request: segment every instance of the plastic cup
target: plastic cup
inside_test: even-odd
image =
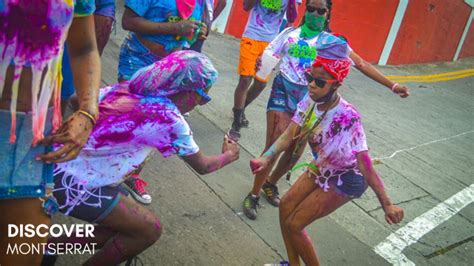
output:
[[[262,81],[266,81],[271,72],[276,66],[278,63],[280,59],[279,57],[273,55],[273,53],[269,51],[264,51],[261,58],[261,65],[259,70],[256,74],[256,78]]]

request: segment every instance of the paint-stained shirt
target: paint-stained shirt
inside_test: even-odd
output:
[[[334,45],[336,43],[345,43],[345,41],[327,32],[323,32],[312,38],[300,38],[301,28],[288,28],[283,31],[270,43],[266,49],[281,58],[280,70],[283,76],[288,80],[293,83],[301,85],[308,85],[304,74],[311,66],[319,50],[323,50]],[[349,47],[346,54],[340,56],[347,57],[351,50]]]
[[[32,98],[33,118],[33,144],[37,143],[44,135],[46,113],[49,101],[55,90],[59,90],[59,83],[61,68],[61,57],[68,30],[74,16],[86,16],[92,14],[95,8],[94,0],[52,0],[48,1],[40,0],[21,1],[3,0],[0,4],[0,53],[3,57],[0,61],[0,80],[5,80],[7,65],[15,65],[16,73],[13,79],[19,79],[23,66],[32,68],[32,80],[37,81],[32,83],[32,90],[36,96],[42,87],[42,97],[45,101],[40,101],[36,98]],[[13,144],[16,140],[16,120],[12,119],[10,140]],[[60,124],[60,110],[55,109],[53,123],[54,128],[58,128]],[[18,94],[18,87],[12,86],[13,95]],[[48,71],[46,75],[49,79],[40,79],[44,71]],[[12,111],[12,117],[16,117],[16,109]],[[13,110],[16,103],[14,99],[11,103]]]
[[[174,0],[169,1],[155,0],[125,0],[125,6],[130,9],[139,16],[153,22],[158,22],[162,23],[167,22],[177,22],[182,20],[179,15],[178,9]],[[189,48],[197,36],[198,32],[196,31],[194,36],[185,37],[168,34],[152,35],[140,35],[144,38],[153,42],[158,43],[164,47],[166,51],[178,48]],[[193,12],[187,20],[196,21],[201,21],[204,11],[203,0],[196,0],[195,6]]]
[[[282,21],[287,9],[288,5],[288,0],[257,0],[255,5],[251,11],[248,20],[243,36],[251,39],[260,41],[271,42],[277,35],[279,31]]]
[[[147,97],[130,93],[128,89],[128,81],[119,84],[101,89],[99,111],[100,117],[80,155],[74,160],[58,164],[55,173],[62,173],[66,176],[72,176],[73,180],[85,188],[90,189],[120,183],[125,177],[139,166],[153,149],[157,149],[165,158],[172,155],[185,156],[196,154],[200,149],[195,142],[189,126],[177,107],[167,97]]]
[[[82,17],[92,15],[96,9],[95,0],[74,0],[74,17]]]
[[[309,136],[308,140],[313,156],[314,162],[319,168],[320,172],[317,179],[323,189],[327,190],[329,185],[327,181],[332,178],[340,176],[352,170],[356,173],[360,174],[358,167],[356,155],[360,152],[368,150],[366,138],[359,113],[349,102],[341,98],[338,104],[327,112],[320,124]],[[312,121],[313,126],[316,121],[308,117],[321,118],[324,112],[317,110],[317,107],[312,108],[315,103],[308,94],[299,102],[297,110],[292,119],[298,125],[304,127],[306,121]]]

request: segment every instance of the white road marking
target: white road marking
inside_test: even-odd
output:
[[[390,263],[394,265],[416,265],[406,257],[402,252],[405,248],[418,241],[423,236],[441,224],[449,219],[465,207],[474,202],[474,183],[457,193],[448,199],[442,202],[430,210],[419,216],[389,236],[375,247],[374,251]]]
[[[373,160],[377,160],[379,161],[384,160],[391,159],[396,155],[399,153],[404,152],[410,151],[416,149],[420,147],[425,146],[436,143],[440,142],[445,141],[459,137],[467,134],[474,133],[474,130],[470,130],[472,131],[468,131],[452,136],[443,138],[424,143],[405,149],[398,150],[392,153],[390,156],[386,157],[377,158],[373,158]]]

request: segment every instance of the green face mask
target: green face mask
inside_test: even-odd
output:
[[[305,17],[305,22],[301,27],[301,32],[300,37],[305,38],[310,38],[314,37],[323,31],[324,29],[326,19],[322,16],[317,16],[313,15],[308,12],[306,12]]]

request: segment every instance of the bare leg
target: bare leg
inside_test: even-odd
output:
[[[291,120],[291,116],[288,113],[275,111],[268,111],[267,114],[267,126],[266,145],[263,153],[268,150],[268,149],[278,138],[285,130],[288,126]],[[255,176],[254,184],[251,193],[254,195],[258,195],[270,172],[273,166],[274,162],[272,162],[266,169]]]
[[[8,245],[12,246],[16,244],[19,245],[25,243],[36,245],[40,243],[47,243],[47,237],[43,237],[35,236],[31,238],[27,237],[15,237],[9,238],[7,232],[9,224],[23,225],[28,224],[32,224],[36,226],[43,224],[50,225],[51,221],[49,216],[45,214],[42,206],[42,202],[37,198],[27,198],[23,199],[18,199],[0,200],[0,211],[3,215],[0,219],[0,265],[40,265],[42,258],[42,254],[33,254],[29,255],[17,254],[6,255]]]
[[[162,227],[159,220],[156,215],[127,197],[121,197],[119,204],[113,210],[99,225],[109,228],[109,229],[118,232],[108,240],[99,252],[98,252],[85,263],[85,265],[116,265],[140,253],[158,240],[161,234]]]
[[[109,239],[119,233],[107,227],[100,225],[95,225],[93,233],[95,237],[69,237],[65,235],[55,238],[49,238],[48,241],[50,243],[79,243],[83,245],[90,243],[96,243],[98,249],[102,248]],[[75,236],[74,232],[72,235]]]
[[[102,55],[104,49],[109,39],[111,33],[114,20],[113,18],[96,14],[94,14],[95,30],[99,54]]]
[[[266,82],[263,82],[256,79],[254,79],[254,81],[247,92],[245,102],[245,107],[246,107],[254,101],[260,94],[265,88],[266,84]]]
[[[350,200],[351,199],[339,195],[331,189],[327,192],[325,192],[320,188],[318,187],[303,199],[289,214],[284,220],[280,220],[282,231],[287,234],[286,239],[289,243],[291,251],[296,252],[303,260],[306,265],[319,265],[319,261],[317,257],[315,248],[311,239],[307,234],[305,227],[312,223],[312,222],[329,214]],[[287,208],[287,201],[292,201],[291,198],[286,198],[299,192],[293,192],[295,193],[285,195],[286,200],[282,202],[282,209]],[[314,182],[313,178],[303,178],[311,181],[300,181],[303,182]],[[294,260],[294,253],[292,255]],[[289,263],[293,265],[291,261]],[[292,187],[290,191],[294,188]]]
[[[248,89],[252,81],[253,77],[251,76],[245,76],[241,75],[239,79],[239,82],[235,90],[234,95],[234,109],[242,109],[244,108],[247,92]]]
[[[302,174],[286,193],[282,198],[280,203],[279,210],[280,227],[281,229],[290,265],[300,265],[299,257],[297,252],[291,243],[290,239],[289,232],[284,226],[284,223],[300,202],[306,198],[311,192],[315,191],[318,187],[315,183],[313,178],[311,178],[307,171]]]

